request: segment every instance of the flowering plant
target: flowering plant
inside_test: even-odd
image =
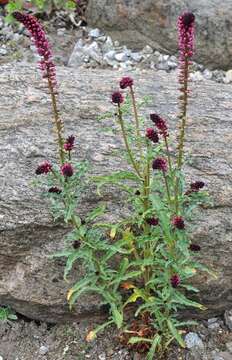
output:
[[[199,291],[191,285],[190,280],[198,270],[208,271],[191,255],[201,250],[200,245],[189,240],[191,214],[193,209],[204,201],[207,194],[202,190],[205,185],[203,181],[198,179],[187,185],[183,174],[185,133],[187,122],[188,88],[189,70],[194,49],[194,14],[185,12],[178,19],[180,58],[180,120],[176,156],[170,150],[170,133],[167,121],[160,114],[150,113],[150,126],[145,130],[145,119],[139,115],[140,109],[136,100],[134,82],[131,77],[123,77],[119,84],[120,90],[114,92],[111,99],[115,108],[117,128],[122,136],[125,147],[123,154],[128,163],[128,169],[118,171],[107,176],[94,177],[99,192],[108,184],[112,184],[120,189],[129,207],[129,214],[115,224],[99,222],[98,217],[104,214],[105,206],[103,205],[93,210],[82,219],[76,210],[88,183],[86,162],[74,163],[72,157],[75,139],[73,135],[64,140],[62,123],[57,106],[57,87],[55,66],[52,60],[51,50],[42,27],[33,16],[15,12],[14,17],[25,25],[31,35],[41,57],[39,65],[43,75],[47,80],[51,97],[59,159],[59,163],[54,165],[46,160],[37,167],[36,173],[50,198],[55,219],[62,219],[73,227],[67,238],[67,249],[54,256],[67,257],[65,272],[66,279],[76,260],[85,270],[85,276],[73,285],[68,292],[67,299],[71,309],[75,304],[77,299],[85,292],[98,294],[103,305],[107,305],[109,309],[109,320],[88,334],[87,340],[92,340],[99,331],[112,324],[116,325],[121,332],[121,341],[128,346],[143,352],[147,352],[147,359],[151,360],[156,352],[164,352],[172,341],[176,340],[181,346],[185,346],[181,335],[183,327],[190,323],[178,319],[177,312],[186,307],[205,308],[192,298],[192,294]],[[127,92],[126,98],[122,91]]]

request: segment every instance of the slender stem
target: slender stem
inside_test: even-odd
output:
[[[149,145],[147,142],[147,163],[144,172],[144,183],[143,196],[144,198],[143,202],[144,212],[146,212],[149,208],[150,183],[150,168],[149,149]],[[148,283],[150,276],[150,268],[148,265],[145,269],[144,277],[144,281],[146,289],[149,293],[149,290],[146,285],[146,283]],[[148,243],[146,243],[145,246],[144,255],[144,259],[145,259],[150,256],[150,251],[151,251],[150,247]],[[147,236],[148,235],[150,230],[150,227],[145,221],[144,226],[144,232]]]
[[[164,171],[161,173],[163,173],[164,181],[165,181],[165,185],[167,193],[168,199],[171,207],[171,199],[169,186],[168,182],[167,177]]]
[[[135,95],[132,85],[130,88],[130,92],[132,100],[132,103],[134,114],[136,126],[136,134],[138,147],[139,149],[140,157],[142,160],[142,148],[140,140],[140,135],[139,122],[139,118],[136,103]]]
[[[179,138],[178,150],[177,169],[178,171],[181,170],[183,163],[184,147],[185,135],[185,131],[187,119],[187,115],[188,95],[188,83],[189,65],[189,61],[188,56],[185,56],[184,64],[183,81],[183,92],[182,105],[180,117],[181,122]],[[179,176],[176,176],[175,187],[175,208],[176,214],[178,214],[179,208]]]
[[[142,176],[139,169],[137,164],[134,158],[131,150],[129,145],[123,120],[122,116],[122,112],[119,104],[118,107],[118,118],[121,128],[124,141],[128,155],[132,164],[134,168],[134,169],[139,177],[142,178]]]
[[[64,162],[64,157],[63,142],[63,138],[62,134],[63,130],[63,125],[61,120],[59,117],[58,109],[57,104],[56,96],[52,82],[49,76],[47,77],[48,81],[48,85],[49,89],[51,95],[52,103],[54,118],[56,134],[57,134],[58,150],[59,154],[60,162],[62,165]]]
[[[164,140],[167,153],[168,161],[169,168],[172,173],[172,163],[171,159],[169,146],[167,138],[167,136],[164,136]]]

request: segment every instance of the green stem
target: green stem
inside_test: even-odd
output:
[[[172,173],[172,165],[170,153],[169,146],[167,138],[167,136],[164,136],[164,140],[167,153],[168,161],[169,168]]]
[[[163,174],[164,180],[167,194],[168,200],[171,207],[171,199],[169,186],[168,182],[167,177],[164,171],[162,172]]]
[[[146,212],[149,208],[150,183],[150,169],[149,150],[149,145],[147,142],[147,163],[144,172],[144,184],[143,195],[144,199],[143,202],[144,212]],[[144,278],[145,287],[148,294],[149,292],[149,288],[145,285],[149,282],[150,274],[150,267],[148,265],[145,269]],[[150,253],[151,251],[149,243],[145,243],[144,255],[144,259],[150,257]],[[150,229],[150,227],[145,221],[144,226],[144,234],[148,236]]]
[[[130,92],[132,100],[132,104],[133,108],[135,121],[136,125],[136,133],[138,148],[139,148],[140,158],[142,159],[143,154],[142,153],[142,148],[140,140],[140,135],[139,122],[139,118],[136,103],[135,95],[132,85],[130,88]]]
[[[131,150],[129,145],[123,120],[122,116],[122,112],[120,106],[120,104],[118,104],[118,118],[121,128],[123,137],[127,152],[134,169],[138,176],[142,179],[142,174],[141,176],[140,170],[134,158]]]
[[[59,114],[57,104],[56,96],[52,82],[49,76],[48,77],[48,85],[52,101],[53,113],[54,114],[55,130],[57,137],[58,146],[58,150],[59,154],[60,162],[62,165],[64,162],[64,156],[63,143],[64,143],[62,134],[63,132],[63,125],[61,119],[59,118]]]

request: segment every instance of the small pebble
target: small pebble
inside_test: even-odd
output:
[[[39,354],[42,355],[46,355],[48,353],[49,349],[47,346],[42,345],[39,350]]]

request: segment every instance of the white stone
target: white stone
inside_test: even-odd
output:
[[[57,35],[59,36],[63,36],[65,33],[66,29],[64,28],[59,28],[57,31]]]
[[[95,29],[90,30],[89,35],[89,36],[93,38],[97,38],[103,35],[101,31],[97,28]]]
[[[100,359],[98,360],[106,360],[106,355],[103,353],[104,354],[100,354],[98,358]]]
[[[4,55],[3,56],[7,54],[8,52],[6,49],[2,48],[0,48],[0,55]]]
[[[42,355],[46,355],[48,353],[49,349],[47,346],[42,345],[39,350],[39,354]]]
[[[115,59],[120,62],[124,62],[128,59],[127,55],[123,52],[120,52],[122,53],[119,53],[115,55]]]
[[[143,48],[142,53],[145,54],[152,54],[153,52],[153,50],[151,46],[147,45]]]

